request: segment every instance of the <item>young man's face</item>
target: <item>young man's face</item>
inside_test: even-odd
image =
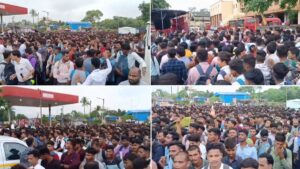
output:
[[[251,136],[255,136],[256,134],[256,130],[254,129],[252,129],[250,130]]]
[[[133,143],[131,147],[133,152],[137,152],[140,145],[141,144],[135,143]]]
[[[209,132],[208,135],[208,142],[216,142],[218,138],[216,134],[213,132]]]
[[[209,163],[210,166],[214,168],[215,168],[221,165],[221,161],[223,157],[223,155],[219,149],[213,149],[209,151],[207,155],[207,159]]]
[[[237,131],[235,130],[229,130],[228,136],[231,138],[236,138],[237,136]]]
[[[69,58],[68,54],[65,54],[63,57],[64,61],[67,61],[65,62],[69,61]]]
[[[114,154],[114,151],[112,149],[108,149],[106,152],[106,156],[109,158],[112,158]]]
[[[93,161],[94,159],[94,155],[89,153],[88,154],[87,152],[85,157],[87,161]]]
[[[259,167],[258,169],[272,169],[273,168],[272,165],[269,165],[266,158],[260,158],[258,159]]]
[[[199,146],[200,144],[200,142],[190,141],[189,142],[190,147],[191,146],[196,145],[194,146]]]
[[[227,154],[228,154],[228,155],[232,160],[235,156],[236,152],[236,147],[232,149],[226,149],[228,148],[225,149]]]
[[[31,154],[29,155],[28,156],[28,161],[31,165],[35,166],[38,162],[39,159],[35,157]]]
[[[280,150],[284,148],[284,144],[286,144],[284,142],[276,141],[275,142],[275,148],[278,150]]]
[[[173,168],[176,169],[188,169],[189,165],[189,161],[184,158],[181,157],[183,156],[176,156],[174,159],[174,164]]]
[[[165,140],[164,134],[161,132],[159,134],[158,132],[157,138],[162,144]]]
[[[239,138],[238,138],[240,142],[242,142],[246,141],[247,137],[247,135],[246,134],[241,132],[240,134],[239,132]]]
[[[173,140],[172,135],[171,134],[167,134],[166,138],[165,139],[165,143],[168,144],[172,142]]]
[[[50,144],[48,144],[47,147],[50,152],[53,151],[54,151],[54,146]]]
[[[146,151],[142,148],[139,148],[138,151],[138,155],[140,158],[147,159],[147,155]]]
[[[189,159],[193,164],[197,164],[201,162],[201,153],[200,152],[196,150],[191,150],[193,151],[188,151]]]
[[[179,153],[180,151],[179,147],[175,145],[169,147],[170,156],[173,160],[175,156],[175,155]]]
[[[128,80],[130,84],[138,84],[139,82],[141,77],[140,76],[139,72],[137,71],[130,71],[129,73]]]

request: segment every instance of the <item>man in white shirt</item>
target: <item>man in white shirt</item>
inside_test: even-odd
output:
[[[3,53],[4,53],[6,49],[3,44],[3,41],[0,37],[0,61],[1,63],[4,59]]]
[[[18,42],[21,43],[20,48],[19,46],[19,51],[21,54],[21,56],[25,54],[26,44],[25,45],[25,40],[23,38]]]
[[[40,156],[38,151],[36,150],[34,150],[28,153],[28,162],[32,165],[28,168],[31,169],[45,169],[44,167],[39,164],[39,158]]]
[[[59,61],[55,63],[53,71],[53,77],[57,80],[57,84],[60,85],[68,85],[70,81],[70,74],[74,68],[74,63],[71,61],[69,59],[68,51],[63,51],[63,58]]]
[[[18,85],[28,85],[32,84],[31,81],[32,77],[33,79],[34,69],[28,59],[21,58],[21,54],[19,51],[15,50],[12,53],[12,60],[15,67],[16,74],[18,81]]]
[[[84,85],[105,85],[106,83],[107,77],[110,73],[112,70],[112,66],[109,59],[106,57],[107,68],[101,70],[100,67],[100,59],[98,58],[92,58],[91,62],[94,69],[90,75],[87,78],[83,84]]]
[[[126,71],[120,69],[124,69],[123,64],[120,68],[120,61],[124,61],[124,58],[120,58],[123,57],[127,57],[128,69],[128,71],[132,68],[135,67],[136,60],[140,65],[139,67],[140,67],[142,71],[142,75],[145,75],[146,71],[146,67],[147,67],[146,63],[136,52],[132,52],[129,44],[126,43],[122,45],[122,51],[119,51],[117,55],[116,64],[116,71],[117,75],[123,77],[121,81],[119,79],[119,83],[120,82],[127,79],[128,74],[127,73],[126,75]]]

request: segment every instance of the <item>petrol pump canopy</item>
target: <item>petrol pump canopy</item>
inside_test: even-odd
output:
[[[38,89],[34,89],[19,87],[15,87],[5,86],[0,88],[0,97],[2,97],[12,106],[23,106],[36,107],[40,107],[40,104],[42,107],[55,106],[60,106],[70,104],[75,104],[79,102],[79,97],[75,95],[66,94],[53,92],[46,91]]]
[[[17,6],[4,3],[0,3],[0,15],[6,16],[11,15],[23,15],[28,14],[28,9],[26,8]]]

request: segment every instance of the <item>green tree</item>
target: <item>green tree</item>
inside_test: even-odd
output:
[[[34,25],[34,18],[38,16],[38,12],[37,14],[36,10],[32,9],[31,8],[30,12],[29,12],[32,18],[32,22]]]
[[[84,116],[86,113],[86,106],[90,105],[90,103],[86,97],[83,97],[80,102],[82,105],[84,109]]]
[[[94,26],[96,22],[100,21],[100,20],[103,15],[103,13],[99,10],[89,10],[91,11],[87,11],[85,17],[80,21],[87,22],[91,22]]]
[[[17,114],[15,118],[17,120],[28,119],[26,115],[22,114]]]
[[[144,2],[142,3],[138,6],[138,7],[141,12],[142,13],[141,18],[144,22],[148,22],[150,19],[150,3],[146,3]]]
[[[151,5],[152,3],[152,9],[157,9],[155,8],[162,9],[167,9],[171,7],[171,5],[165,0],[152,0]]]
[[[263,20],[263,24],[266,24],[265,18],[263,14],[266,10],[267,11],[270,6],[275,2],[279,2],[279,0],[238,0],[239,2],[244,3],[245,11],[246,12],[257,12],[257,14],[261,16]],[[285,9],[287,9],[288,13],[289,12],[293,11],[291,9],[297,5],[298,0],[281,0],[280,3],[280,8]]]
[[[254,87],[248,86],[244,86],[240,87],[237,91],[238,92],[248,92],[253,98],[253,96],[255,92],[255,91]]]

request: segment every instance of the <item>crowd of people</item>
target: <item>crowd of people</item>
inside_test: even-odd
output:
[[[300,112],[293,109],[287,109],[281,106],[251,105],[246,104],[235,106],[225,106],[220,104],[206,105],[175,105],[171,107],[162,107],[157,105],[152,108],[153,113],[152,118],[152,134],[153,138],[152,149],[152,157],[159,169],[298,169],[300,166],[300,129],[299,118]],[[189,125],[185,125],[181,120],[189,116],[191,120]]]
[[[219,29],[215,31],[195,31],[189,32],[179,31],[167,34],[162,32],[152,34],[151,61],[151,73],[153,85],[174,85],[178,84],[197,85],[296,85],[300,84],[299,72],[300,70],[300,57],[299,53],[300,41],[300,26],[295,29],[296,30],[279,28],[270,28],[266,30],[257,30],[256,32],[246,29],[242,31],[239,29]]]
[[[133,34],[121,35],[115,32],[98,31],[96,32],[50,32],[42,33],[38,32],[32,33],[4,33],[0,38],[0,80],[1,84],[10,85],[120,85],[142,85],[147,84],[141,78],[145,75],[147,66],[144,59],[145,51],[143,34],[131,35]]]
[[[15,159],[20,159],[20,164],[12,167],[14,169],[26,169],[30,168],[39,169],[145,169],[150,168],[151,159],[150,156],[150,126],[147,124],[139,124],[123,122],[125,123],[96,125],[92,126],[80,126],[76,127],[66,126],[47,127],[47,126],[20,128],[12,129],[4,127],[0,129],[0,135],[9,136],[17,138],[24,141],[28,147],[22,152],[17,152],[15,157]],[[11,152],[14,150],[7,150]],[[14,147],[9,148],[14,149]]]

